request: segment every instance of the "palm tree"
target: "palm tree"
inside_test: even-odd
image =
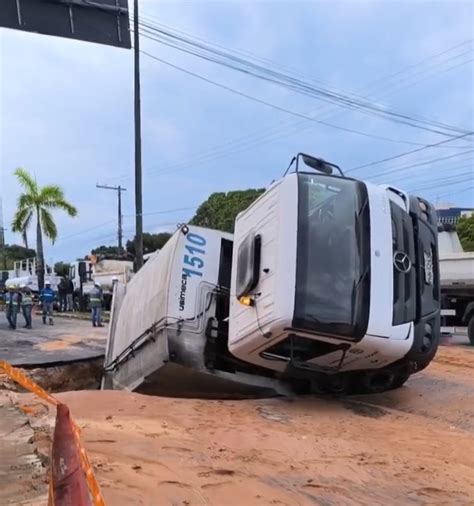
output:
[[[65,200],[64,192],[58,185],[48,185],[41,188],[34,178],[23,168],[17,168],[14,173],[18,180],[24,191],[18,198],[17,209],[12,222],[12,231],[22,233],[23,239],[35,216],[36,218],[36,241],[38,285],[41,290],[44,286],[44,266],[43,233],[47,237],[54,243],[57,237],[57,228],[52,216],[51,211],[55,209],[63,209],[69,216],[73,217],[77,215],[77,209]]]

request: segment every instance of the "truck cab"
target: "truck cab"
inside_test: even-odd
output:
[[[390,388],[404,381],[408,375],[427,366],[435,354],[439,339],[439,283],[436,215],[433,207],[422,199],[408,195],[396,188],[376,185],[341,176],[329,166],[318,172],[297,171],[277,182],[236,219],[232,276],[229,327],[229,351],[241,360],[288,375],[325,380],[335,388],[346,389],[359,384],[358,377],[369,390]],[[301,154],[302,160],[318,167],[318,160]]]

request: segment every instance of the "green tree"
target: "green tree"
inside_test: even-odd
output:
[[[0,247],[0,261],[1,269],[6,270],[13,269],[13,265],[15,261],[22,260],[35,257],[36,253],[33,249],[29,249],[19,245],[5,245]]]
[[[90,252],[94,255],[106,255],[119,256],[119,253],[118,246],[108,246],[102,245],[94,249]]]
[[[236,216],[242,211],[252,204],[258,197],[264,193],[265,189],[250,189],[241,191],[233,191],[226,193],[212,193],[207,200],[200,205],[190,223],[190,224],[232,233],[234,230],[234,224]]]
[[[143,234],[143,253],[146,254],[151,253],[159,249],[162,249],[171,236],[171,234],[166,232],[156,234],[146,233]],[[126,249],[128,253],[134,257],[135,255],[135,240],[129,240],[126,244]]]
[[[60,262],[55,263],[54,268],[54,272],[59,276],[63,277],[70,274],[69,273],[70,264],[65,262],[60,261]]]
[[[461,217],[456,227],[459,239],[463,247],[464,251],[474,251],[474,214],[468,217]]]
[[[23,191],[18,198],[17,209],[12,221],[12,230],[19,233],[24,237],[33,220],[36,218],[36,238],[38,287],[42,289],[44,285],[44,261],[43,234],[54,243],[57,238],[57,228],[52,215],[51,211],[58,209],[64,210],[69,216],[74,217],[77,215],[77,210],[73,205],[66,201],[63,191],[58,185],[48,185],[41,188],[34,178],[23,168],[17,168],[14,173]]]

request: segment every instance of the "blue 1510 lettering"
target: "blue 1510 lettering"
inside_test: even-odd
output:
[[[202,277],[202,270],[204,266],[204,261],[200,256],[206,255],[205,254],[206,239],[198,234],[188,233],[186,236],[185,252],[183,260],[184,264],[182,270],[183,274],[187,277],[197,276]]]

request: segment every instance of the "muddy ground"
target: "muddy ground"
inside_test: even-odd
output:
[[[456,504],[474,504],[474,349],[464,346],[441,347],[435,362],[426,370],[413,377],[402,389],[384,394],[346,399],[306,398],[227,401],[212,401],[151,397],[123,392],[70,392],[57,395],[69,405],[76,420],[82,428],[83,441],[93,463],[108,505],[225,505]],[[48,454],[53,417],[30,396],[15,394],[35,427],[35,439],[40,455]]]

